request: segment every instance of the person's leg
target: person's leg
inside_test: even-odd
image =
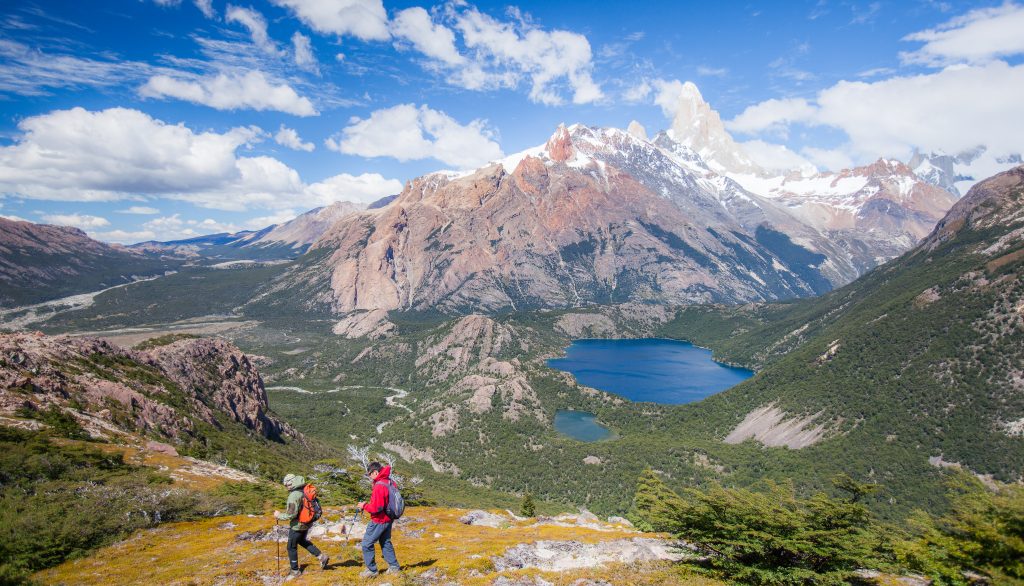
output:
[[[387,522],[379,540],[381,547],[383,560],[388,564],[389,568],[400,568],[395,552],[391,538],[393,522]]]
[[[309,552],[309,553],[315,557],[319,557],[321,555],[321,551],[311,542],[308,539],[308,531],[300,532],[301,536],[297,542],[297,545],[301,546]]]
[[[294,529],[290,529],[287,547],[287,551],[291,569],[294,570],[298,570],[299,568],[298,562],[297,545],[300,538],[304,538],[305,534],[302,532],[295,531]]]
[[[384,525],[379,525],[371,520],[367,525],[362,544],[364,564],[369,571],[374,572],[378,572],[375,558],[375,546],[384,528]]]

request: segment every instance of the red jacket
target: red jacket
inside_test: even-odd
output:
[[[364,505],[363,509],[370,514],[372,521],[379,524],[389,523],[391,520],[384,512],[389,499],[389,485],[393,484],[390,478],[391,466],[385,466],[374,481],[374,485],[372,491],[370,501]]]

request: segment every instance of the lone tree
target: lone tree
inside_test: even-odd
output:
[[[535,505],[533,500],[532,493],[527,492],[522,502],[520,512],[520,516],[531,518],[535,516]]]

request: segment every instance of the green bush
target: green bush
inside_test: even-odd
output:
[[[998,584],[1024,584],[1024,488],[1017,486],[1004,486],[997,492],[991,491],[975,479],[964,474],[951,481],[952,511],[937,519],[919,510],[909,519],[914,535],[896,544],[896,555],[899,562],[911,569],[931,576],[942,584],[961,584],[965,582],[963,570],[990,575]]]
[[[200,337],[196,335],[188,333],[171,333],[145,340],[135,346],[135,349],[143,351],[159,347],[168,345],[180,340],[191,339],[196,339]]]
[[[685,537],[707,556],[709,566],[727,578],[753,584],[845,584],[855,569],[866,567],[877,568],[885,564],[879,553],[884,540],[875,529],[867,510],[862,504],[832,499],[821,494],[805,500],[795,497],[792,487],[769,483],[765,492],[714,487],[706,491],[687,489],[675,519]]]
[[[532,494],[528,492],[523,499],[520,510],[520,515],[524,517],[530,518],[534,517],[536,513],[536,509]]]
[[[16,415],[24,418],[37,420],[50,426],[50,432],[57,436],[75,439],[87,440],[91,438],[74,417],[66,413],[57,406],[52,405],[46,410],[39,410],[30,403],[16,410]]]
[[[86,554],[93,549],[112,543],[135,530],[163,523],[243,511],[252,499],[226,488],[221,494],[205,494],[171,486],[168,475],[124,463],[123,455],[106,453],[87,446],[58,444],[51,441],[49,433],[30,432],[0,427],[0,540],[0,583],[21,581],[34,572]]]

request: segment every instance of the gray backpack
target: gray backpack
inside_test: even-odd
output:
[[[384,512],[387,517],[393,521],[398,519],[404,514],[405,506],[404,499],[395,483],[389,480],[387,484],[388,490],[388,501],[385,507]]]

